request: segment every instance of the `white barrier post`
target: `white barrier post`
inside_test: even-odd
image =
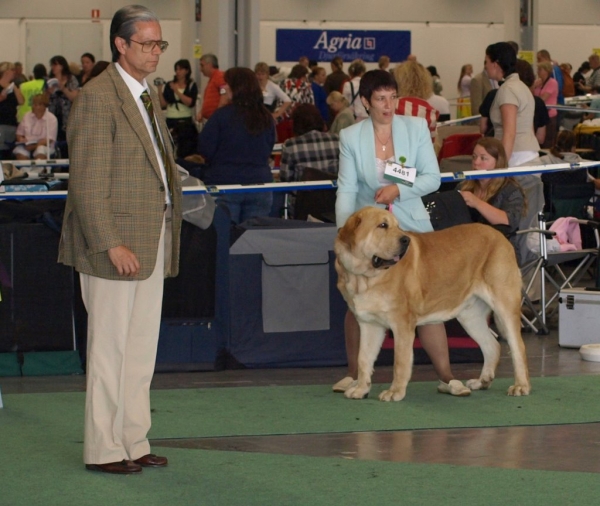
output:
[[[3,407],[2,394],[0,389],[0,409],[4,408]]]

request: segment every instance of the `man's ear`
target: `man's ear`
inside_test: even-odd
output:
[[[120,37],[116,37],[114,41],[115,45],[117,49],[120,54],[125,54],[128,43],[125,39]]]

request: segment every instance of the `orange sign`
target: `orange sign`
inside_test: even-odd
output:
[[[98,9],[92,9],[91,12],[91,17],[93,22],[99,22],[100,20],[100,10]]]

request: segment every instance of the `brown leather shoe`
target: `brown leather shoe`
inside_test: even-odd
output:
[[[168,460],[166,457],[158,456],[154,454],[147,454],[133,461],[136,464],[138,464],[143,467],[166,467],[168,464]]]
[[[129,460],[122,460],[124,461],[102,464],[86,464],[86,470],[96,471],[115,474],[138,474],[142,472],[142,466]]]

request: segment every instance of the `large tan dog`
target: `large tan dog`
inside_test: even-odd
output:
[[[347,398],[361,399],[367,396],[370,390],[374,362],[379,352],[387,329],[392,329],[394,336],[394,357],[393,380],[389,390],[383,391],[379,397],[382,401],[403,400],[412,373],[413,347],[416,326],[456,318],[479,345],[485,358],[480,377],[466,382],[470,390],[487,389],[491,385],[500,356],[500,346],[488,327],[487,318],[491,310],[502,336],[509,342],[515,375],[515,384],[508,389],[508,395],[527,395],[531,390],[524,344],[520,332],[521,279],[513,247],[502,235],[491,227],[480,224],[459,225],[442,231],[421,234],[404,232],[391,212],[372,207],[366,207],[353,214],[339,232],[335,245],[338,287],[358,321],[360,328],[360,345],[357,383],[344,392]]]

